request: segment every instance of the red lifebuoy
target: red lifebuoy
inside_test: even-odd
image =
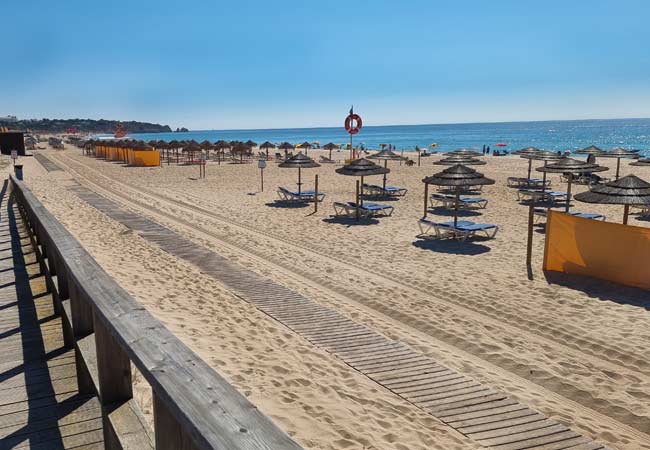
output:
[[[362,127],[362,120],[360,116],[356,113],[352,113],[346,117],[345,124],[345,129],[349,134],[353,135],[358,133]],[[353,127],[353,121],[356,122]]]

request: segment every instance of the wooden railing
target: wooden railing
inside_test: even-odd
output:
[[[55,312],[61,315],[66,346],[75,350],[78,384],[80,393],[97,394],[102,405],[105,449],[162,450],[244,450],[265,449],[300,450],[300,446],[276,426],[241,394],[185,345],[108,275],[74,238],[35,197],[23,182],[12,176],[11,183],[13,196],[30,231],[32,241],[55,304]],[[132,385],[132,363],[149,383],[153,391],[154,439],[133,396]]]

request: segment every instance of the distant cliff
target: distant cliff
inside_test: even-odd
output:
[[[14,130],[20,130],[47,133],[64,133],[69,130],[73,129],[78,132],[87,133],[109,134],[114,132],[117,125],[120,123],[127,133],[146,133],[169,132],[173,130],[167,125],[163,125],[145,122],[129,121],[119,121],[99,119],[100,120],[86,119],[49,119],[27,120],[20,120],[9,122],[3,122],[0,118],[0,127],[7,127]]]

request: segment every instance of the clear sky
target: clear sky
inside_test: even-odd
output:
[[[59,1],[8,0],[1,3],[0,115],[13,114],[23,117],[83,117],[149,121],[198,129],[339,126],[352,103],[368,125],[591,118],[650,117],[650,2],[646,0],[585,0],[345,1],[226,1],[114,0],[103,2],[72,0]]]

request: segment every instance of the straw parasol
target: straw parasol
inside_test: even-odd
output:
[[[240,142],[236,142],[236,140],[232,146],[231,153],[236,154],[234,153],[239,153],[240,155],[240,163],[243,163],[243,157],[245,153],[249,153],[251,151],[251,147],[246,144],[248,143]]]
[[[314,160],[300,152],[287,160],[279,164],[278,167],[283,168],[298,168],[298,193],[301,194],[301,187],[303,183],[301,181],[301,170],[304,168],[311,168],[320,167],[320,164],[316,163]]]
[[[558,161],[564,157],[555,152],[550,151],[540,150],[529,159],[529,162],[533,160],[540,160],[544,161],[545,167],[549,161]],[[546,191],[546,185],[547,173],[543,171],[542,192]]]
[[[268,160],[269,154],[269,149],[271,148],[275,148],[276,146],[272,143],[268,141],[265,141],[264,143],[260,145],[260,149],[265,149],[267,158]]]
[[[458,149],[447,153],[447,155],[454,156],[452,155],[459,156],[468,156],[472,157],[483,156],[482,154],[473,150],[467,149]]]
[[[590,163],[567,157],[564,157],[556,162],[535,169],[540,172],[555,173],[567,173],[571,175],[568,178],[567,195],[565,211],[569,213],[570,206],[572,179],[574,174],[601,172],[610,169],[598,165],[594,163]]]
[[[313,146],[308,142],[306,141],[295,146],[298,148],[305,149],[305,154],[307,154],[307,150],[311,148]]]
[[[592,154],[596,156],[601,156],[606,152],[594,145],[592,145],[582,149],[574,151],[573,153],[578,154]]]
[[[486,162],[475,157],[467,156],[451,155],[453,156],[446,157],[434,162],[433,165],[442,165],[451,166],[459,164],[464,165],[485,165]]]
[[[643,159],[639,159],[636,161],[629,164],[632,166],[650,166],[650,158],[641,158]]]
[[[387,164],[389,160],[392,161],[397,161],[402,159],[402,157],[395,153],[390,150],[383,150],[373,155],[368,157],[368,159],[380,160],[384,160],[384,168],[387,168]],[[386,189],[387,173],[389,172],[385,172],[383,178],[383,188]]]
[[[447,168],[442,171],[431,176],[427,177],[422,180],[425,184],[424,205],[424,218],[427,214],[428,190],[428,185],[430,184],[455,188],[454,226],[457,226],[458,210],[461,190],[469,186],[488,185],[495,184],[494,180],[487,178],[482,174],[471,168],[460,164],[458,164]]]
[[[339,147],[338,145],[331,142],[323,146],[324,149],[329,150],[329,158],[331,161],[332,155],[332,150],[334,149],[338,149]]]
[[[528,147],[519,150],[513,153],[514,154],[519,156],[522,158],[529,160],[527,174],[527,178],[529,181],[531,177],[532,165],[532,160],[543,151],[535,147]]]
[[[532,146],[529,146],[513,152],[512,154],[515,155],[528,155],[537,153],[541,151],[540,149]]]
[[[293,150],[295,148],[291,143],[287,142],[284,142],[279,145],[278,144],[278,148],[284,150],[285,152],[285,158],[287,157],[287,153],[289,149]]]
[[[624,211],[623,224],[628,224],[629,209],[630,205],[650,205],[650,184],[634,175],[628,175],[617,180],[601,185],[593,187],[590,191],[576,194],[575,199],[586,203],[609,204],[613,204],[624,205]]]
[[[615,180],[619,180],[620,170],[620,164],[621,158],[639,159],[638,151],[625,149],[619,147],[607,152],[598,155],[599,157],[612,158],[616,158],[617,162]]]
[[[390,172],[390,168],[382,167],[367,159],[361,158],[362,159],[353,160],[348,164],[335,170],[339,174],[349,176],[361,177],[360,187],[357,191],[357,196],[356,203],[363,205],[363,189],[364,177],[369,176],[386,174]]]

